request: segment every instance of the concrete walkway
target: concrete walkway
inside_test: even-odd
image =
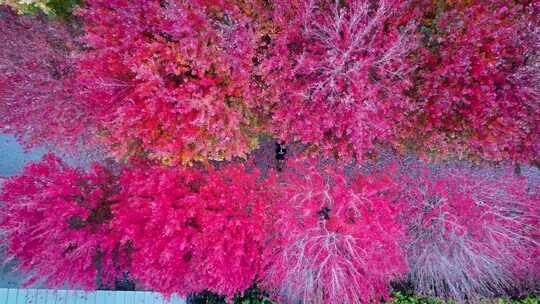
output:
[[[186,304],[185,300],[179,298],[174,296],[170,299],[166,299],[158,293],[143,291],[100,291],[88,292],[77,290],[62,290],[40,289],[16,289],[0,288],[0,304],[164,304],[168,303],[173,304]]]

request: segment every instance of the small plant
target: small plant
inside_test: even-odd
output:
[[[517,304],[537,304],[540,302],[537,296],[529,296],[524,298],[518,299],[507,300],[503,299],[499,300],[499,303],[504,304],[508,303]]]
[[[5,0],[6,4],[16,9],[20,13],[35,13],[42,12],[48,15],[55,16],[68,20],[72,17],[73,10],[79,5],[81,4],[81,0]]]
[[[432,298],[419,297],[414,295],[407,295],[403,294],[400,292],[396,292],[392,294],[393,299],[386,303],[399,304],[441,304],[445,303],[443,301],[438,299]]]
[[[253,286],[241,293],[236,294],[234,298],[231,303],[238,304],[273,304],[275,303],[268,298],[268,294],[262,290],[255,283]],[[187,302],[190,304],[223,304],[227,303],[225,297],[216,294],[208,291],[205,291],[198,294],[193,295],[189,296]]]
[[[51,10],[48,6],[48,0],[6,0],[3,4],[9,5],[16,10],[19,14],[42,12],[46,14],[52,14]]]

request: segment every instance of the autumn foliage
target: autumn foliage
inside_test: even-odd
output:
[[[411,51],[416,48],[418,41],[414,29],[414,22],[406,23],[407,17],[400,12],[407,11],[407,2],[389,0],[373,1],[277,1],[274,19],[281,31],[277,34],[270,50],[271,57],[262,63],[263,76],[274,95],[270,100],[272,104],[273,129],[277,136],[287,140],[298,141],[316,146],[327,154],[349,159],[353,156],[360,158],[374,150],[377,144],[394,140],[395,124],[406,119],[403,115],[409,108],[408,97],[403,93],[412,86],[411,72],[415,65],[406,60]]]
[[[74,286],[95,289],[98,273],[104,284],[111,283],[125,270],[141,284],[169,295],[176,293],[184,295],[209,289],[231,297],[250,287],[262,272],[264,250],[268,244],[274,215],[272,202],[276,196],[272,188],[274,179],[270,177],[261,182],[256,171],[248,171],[241,165],[231,165],[218,169],[173,168],[149,165],[145,162],[136,162],[115,175],[95,164],[92,173],[84,173],[68,166],[55,156],[47,155],[42,161],[29,165],[21,175],[7,180],[3,186],[0,198],[7,206],[2,214],[1,228],[5,231],[10,257],[20,261],[19,269],[27,274],[35,270],[34,279],[45,277],[47,286],[58,287],[66,281]]]
[[[538,57],[540,53],[538,13],[538,6],[523,0],[522,4],[511,1],[474,1],[470,4],[464,1],[449,2],[442,8],[430,10],[423,27],[424,35],[424,47],[418,51],[419,66],[415,101],[418,105],[410,132],[416,145],[425,153],[435,152],[437,157],[452,155],[464,158],[483,159],[493,161],[511,160],[519,162],[529,162],[537,159],[540,148],[540,90]]]
[[[514,292],[526,278],[538,279],[538,251],[540,215],[538,185],[534,184],[529,187],[523,177],[515,177],[509,169],[496,170],[492,169],[476,170],[462,166],[451,165],[432,168],[419,164],[411,164],[406,168],[409,172],[404,178],[403,184],[408,188],[404,191],[404,197],[408,202],[409,209],[405,212],[405,218],[411,235],[411,242],[407,245],[411,279],[419,293],[431,296],[440,296],[461,301],[492,297]]]
[[[46,142],[57,144],[90,133],[120,159],[136,154],[159,159],[168,164],[244,157],[257,146],[260,134],[268,133],[287,141],[298,141],[325,155],[347,160],[374,156],[381,147],[412,150],[436,158],[456,157],[492,161],[537,162],[539,147],[539,30],[538,7],[531,1],[512,2],[495,0],[446,2],[377,0],[340,1],[185,1],[112,1],[90,0],[76,13],[83,25],[82,34],[76,37],[63,24],[40,17],[17,16],[4,6],[2,16],[2,38],[8,42],[1,52],[3,74],[1,79],[4,116],[0,122],[3,128],[32,144]],[[51,132],[43,130],[43,119],[54,117],[49,123]]]
[[[113,207],[114,227],[123,234],[122,243],[131,242],[134,247],[131,274],[145,286],[167,294],[177,293],[184,295],[208,289],[230,297],[248,288],[260,275],[263,269],[264,255],[270,236],[271,220],[274,216],[272,208],[275,197],[271,178],[259,183],[257,171],[247,172],[243,165],[228,165],[218,170],[211,168],[203,171],[192,168],[181,168],[145,167],[129,169],[123,174],[121,181],[123,202]]]
[[[79,14],[86,24],[84,40],[89,49],[78,54],[77,61],[81,75],[79,79],[85,88],[83,102],[94,109],[96,117],[103,129],[102,133],[115,152],[121,156],[141,150],[149,153],[156,158],[183,163],[203,159],[228,159],[239,156],[243,156],[257,145],[256,134],[260,125],[257,110],[249,95],[250,70],[256,37],[249,18],[236,15],[225,7],[203,5],[195,1],[114,1],[90,0]]]
[[[393,282],[405,280],[421,295],[442,297],[462,302],[529,292],[540,279],[540,173],[532,166],[540,164],[540,8],[535,1],[329,0],[85,0],[71,16],[72,0],[64,17],[18,14],[3,4],[0,9],[0,132],[13,134],[25,147],[46,146],[57,152],[74,151],[68,161],[84,160],[83,152],[100,155],[101,163],[85,168],[68,167],[67,161],[51,154],[25,168],[20,174],[0,180],[0,227],[9,260],[17,260],[17,269],[31,276],[28,284],[41,279],[50,287],[69,285],[91,289],[111,286],[116,279],[127,274],[139,287],[182,296],[203,291],[217,292],[231,299],[255,283],[284,303],[345,303],[378,302],[391,296]]]
[[[396,219],[403,204],[398,195],[399,189],[390,176],[382,175],[358,176],[348,179],[344,172],[334,167],[319,168],[312,162],[298,162],[290,163],[288,173],[282,177],[282,195],[276,226],[277,238],[273,247],[267,249],[273,253],[267,275],[268,283],[278,288],[283,301],[287,303],[329,303],[339,299],[343,303],[356,303],[377,300],[382,296],[388,297],[389,282],[404,275],[407,269],[405,258],[401,245],[406,239],[405,226]]]
[[[94,289],[98,286],[96,280],[99,269],[104,284],[110,284],[117,275],[117,267],[121,253],[111,232],[109,224],[112,217],[111,208],[117,201],[117,186],[114,176],[106,169],[96,165],[89,174],[70,167],[54,155],[48,154],[40,162],[29,164],[20,175],[3,182],[0,199],[3,203],[0,222],[7,248],[8,259],[14,259],[18,262],[17,269],[30,275],[28,285],[39,279],[44,279],[47,286],[60,287],[66,283],[74,287],[89,289]]]
[[[93,130],[90,112],[82,105],[77,103],[77,91],[74,76],[74,65],[69,53],[76,48],[73,29],[57,21],[50,21],[44,15],[30,16],[19,16],[7,6],[0,6],[0,39],[2,43],[0,50],[0,131],[16,135],[20,142],[28,147],[47,144],[63,148],[80,140],[82,136]]]
[[[134,160],[120,169],[109,170],[95,164],[89,173],[71,168],[52,155],[47,155],[41,162],[28,165],[23,173],[4,182],[0,198],[5,204],[0,226],[4,230],[9,257],[19,261],[19,269],[34,276],[29,282],[44,277],[48,286],[59,286],[65,283],[90,289],[95,288],[99,278],[101,284],[109,284],[126,271],[140,285],[169,295],[176,293],[183,295],[209,290],[231,297],[257,282],[268,289],[279,301],[327,303],[338,297],[347,303],[367,302],[389,297],[391,282],[407,277],[419,293],[462,300],[510,294],[521,288],[529,288],[538,275],[539,209],[539,186],[505,170],[479,169],[455,165],[429,167],[419,162],[382,164],[367,170],[360,168],[351,170],[335,164],[292,159],[278,176],[272,169],[263,176],[253,165],[229,164],[212,167],[168,167],[144,160]]]

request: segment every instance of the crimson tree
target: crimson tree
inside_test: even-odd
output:
[[[531,162],[537,160],[540,146],[540,106],[539,57],[540,51],[538,9],[534,3],[492,0],[484,2],[457,1],[444,4],[440,7],[425,11],[427,20],[424,25],[425,43],[415,58],[420,66],[414,98],[418,110],[411,117],[412,123],[403,135],[422,153],[434,153],[435,157],[455,156],[494,161],[510,160],[520,162]]]
[[[126,170],[120,181],[122,202],[113,207],[114,226],[123,236],[123,242],[133,244],[131,275],[145,286],[169,295],[175,293],[183,295],[209,290],[230,297],[250,287],[260,276],[263,266],[265,249],[269,242],[273,203],[272,179],[260,180],[257,171],[247,172],[243,165],[226,165],[218,170],[211,168],[204,171],[193,168],[150,166],[139,166]]]
[[[251,81],[250,71],[257,41],[256,26],[250,17],[231,2],[193,1],[117,1],[89,0],[79,14],[84,21],[86,34],[83,40],[89,48],[80,53],[77,60],[80,73],[79,81],[83,87],[84,103],[93,109],[102,129],[101,135],[112,145],[115,152],[121,156],[141,150],[167,162],[182,163],[207,159],[230,159],[234,157],[243,156],[257,145],[256,135],[260,127],[258,108],[252,100],[249,89]]]
[[[39,162],[29,164],[20,175],[7,179],[2,185],[0,199],[4,204],[2,208],[0,226],[4,234],[4,241],[7,246],[8,259],[15,259],[17,263],[16,269],[30,275],[29,284],[39,279],[45,279],[45,284],[51,287],[61,287],[66,283],[72,286],[93,289],[97,288],[97,276],[99,271],[103,284],[111,284],[118,273],[123,254],[123,248],[118,247],[116,239],[109,225],[112,218],[111,208],[118,200],[117,194],[118,189],[115,177],[108,170],[96,165],[91,172],[86,173],[70,167],[50,153]]]

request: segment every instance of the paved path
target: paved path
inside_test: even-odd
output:
[[[174,296],[169,301],[158,293],[145,291],[102,291],[88,292],[77,290],[62,290],[40,289],[14,289],[0,288],[0,304],[164,304],[168,303],[173,304],[186,304],[184,300]]]

